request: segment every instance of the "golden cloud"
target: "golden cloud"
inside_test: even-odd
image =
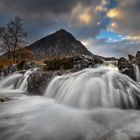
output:
[[[120,9],[114,8],[110,10],[109,10],[107,14],[108,17],[110,18],[114,18],[118,19],[123,17],[124,14],[123,13]]]
[[[133,41],[140,41],[140,35],[136,35],[138,36],[127,36],[127,39]]]
[[[77,25],[87,26],[91,25],[93,22],[93,14],[92,7],[85,7],[87,8],[84,7],[80,4],[78,4],[72,11],[72,15],[71,13],[72,19],[73,17],[76,22],[77,23],[79,24]]]
[[[104,12],[108,10],[107,8],[102,5],[98,5],[100,6],[96,6],[95,11],[96,12],[100,12],[104,11]]]
[[[101,0],[101,3],[97,6],[95,8],[95,12],[104,12],[108,11],[108,8],[105,6],[109,3],[108,2],[107,0]]]
[[[92,16],[90,12],[86,11],[85,11],[80,15],[78,16],[80,17],[78,17],[81,24],[90,25],[92,22],[93,17]]]

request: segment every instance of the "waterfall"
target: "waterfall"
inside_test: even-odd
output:
[[[86,69],[82,71],[72,74],[62,76],[58,76],[52,80],[46,90],[45,95],[48,98],[52,98],[58,102],[66,105],[75,107],[79,108],[90,109],[98,107],[107,108],[113,107],[122,108],[139,108],[140,106],[140,86],[135,82],[125,75],[121,74],[116,68],[112,67],[98,67],[100,68],[92,69]]]
[[[0,81],[0,94],[9,93],[24,93],[28,92],[27,89],[28,87],[27,80],[30,74],[34,71],[36,71],[36,67],[35,69],[31,69],[27,71],[23,74],[17,72],[12,74],[13,75],[8,76]]]
[[[23,79],[20,80],[17,86],[18,89],[23,91],[27,91],[28,83],[27,85],[27,80],[29,76],[32,72],[38,70],[36,69],[32,69],[28,70],[23,76]]]
[[[27,80],[30,75],[35,69],[27,70],[24,74],[16,73],[0,81],[0,96],[3,95],[10,97],[11,93],[17,93],[9,102],[9,100],[3,103],[0,102],[0,140],[136,140],[140,140],[140,111],[138,110],[140,107],[140,85],[131,79],[127,76],[119,73],[118,69],[111,65],[107,67],[104,66],[93,69],[87,69],[74,73],[55,77],[50,83],[47,87],[44,96],[30,96],[26,94],[27,90]]]
[[[140,83],[140,73],[139,66],[135,64],[134,65],[133,64],[134,68],[136,79],[137,82]]]

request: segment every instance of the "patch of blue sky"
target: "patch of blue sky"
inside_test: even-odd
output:
[[[117,33],[118,32],[108,31],[101,31],[96,37],[97,40],[103,39],[108,43],[120,42],[126,39],[125,38],[124,36]]]

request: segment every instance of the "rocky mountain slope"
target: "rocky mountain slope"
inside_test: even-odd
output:
[[[51,57],[66,56],[71,56],[80,54],[85,55],[92,55],[92,53],[88,51],[86,47],[71,34],[65,30],[64,29],[60,29],[62,30],[56,31],[56,32],[45,37],[37,41],[26,47],[27,48],[33,52],[39,58]]]

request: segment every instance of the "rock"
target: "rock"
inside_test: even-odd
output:
[[[140,68],[140,51],[138,51],[136,55],[136,64],[138,64]]]
[[[123,57],[121,57],[118,61],[118,67],[120,70],[127,67],[127,60]]]
[[[130,54],[128,54],[128,58],[130,59],[126,60],[125,58],[121,57],[118,61],[118,67],[121,73],[125,74],[131,78],[136,81],[136,77],[134,65],[138,65],[138,66],[140,70],[140,52],[139,50],[136,54],[136,56],[134,56]]]
[[[0,97],[0,102],[5,102],[9,100],[7,97]]]
[[[129,54],[128,53],[128,57],[130,61],[133,61],[135,58],[133,55]]]
[[[126,75],[130,77],[132,79],[136,81],[135,72],[133,66],[134,65],[129,65],[131,66],[128,66],[120,70],[121,73]]]
[[[129,54],[129,60],[124,59],[126,58],[121,57],[118,61],[118,67],[121,73],[122,73],[128,76],[134,80],[136,80],[135,73],[133,65],[135,62],[133,56],[130,56]]]
[[[29,93],[36,95],[43,95],[44,92],[46,88],[46,86],[50,81],[53,77],[53,76],[51,72],[46,73],[42,71],[39,70],[34,72],[28,77],[27,82],[28,80],[28,89]]]

